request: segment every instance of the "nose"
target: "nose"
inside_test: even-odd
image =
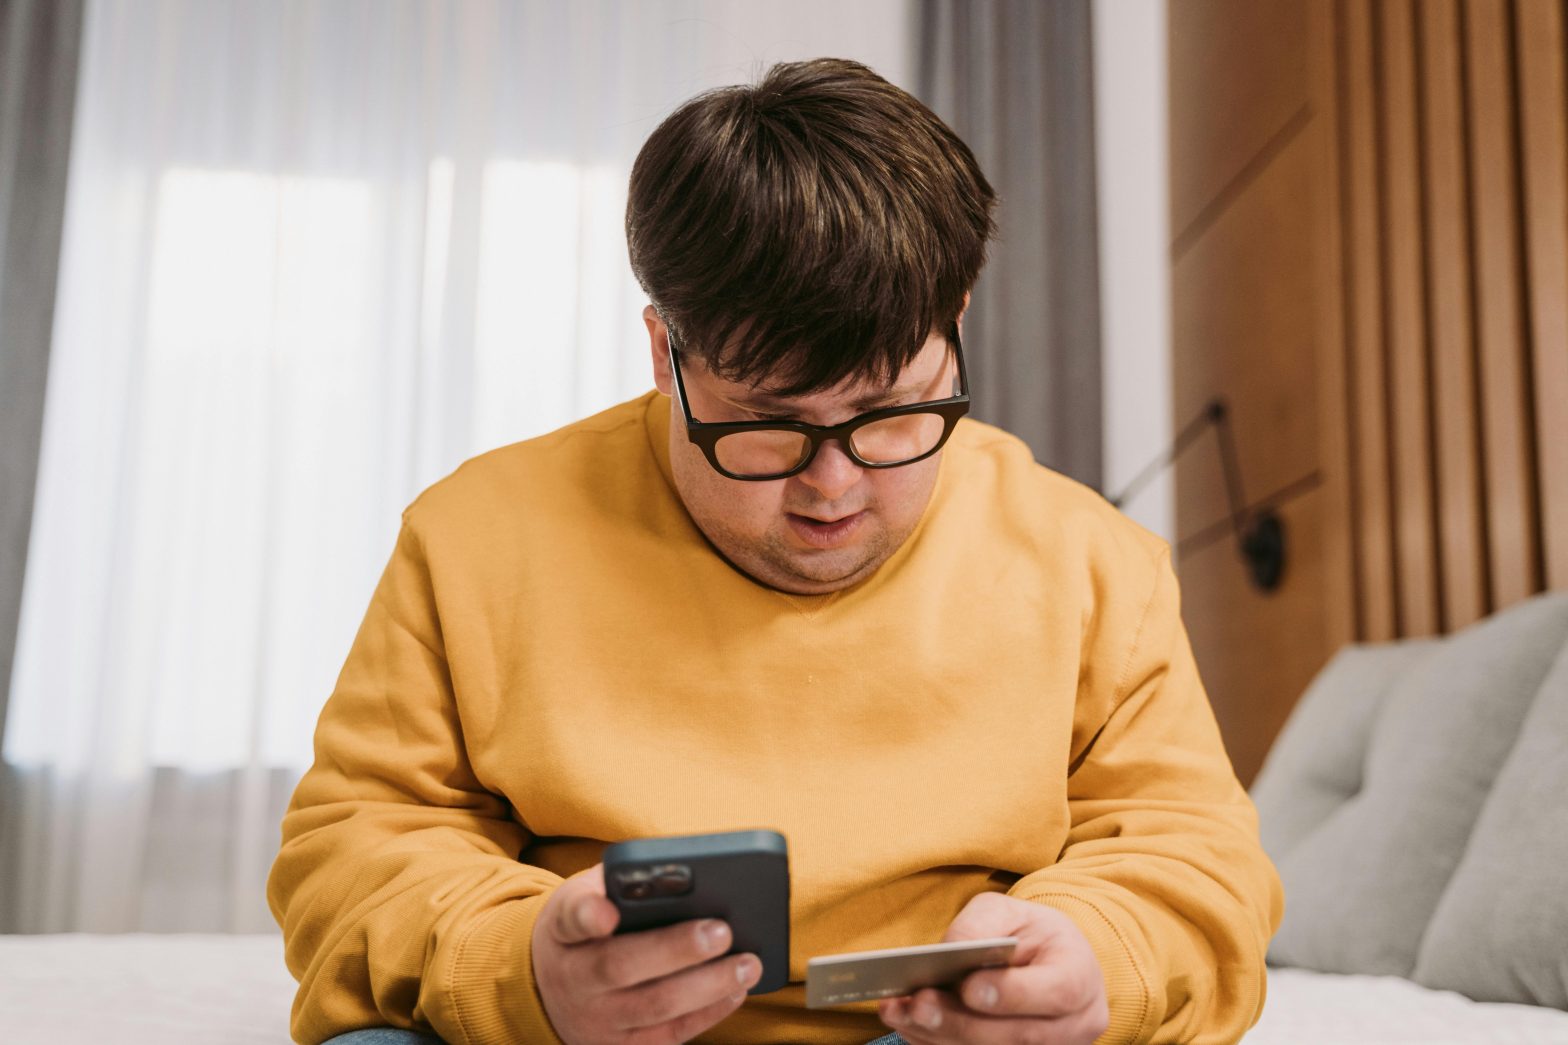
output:
[[[820,446],[812,462],[805,470],[794,477],[813,489],[824,501],[836,501],[850,490],[861,480],[864,470],[849,457],[837,440],[828,440]]]

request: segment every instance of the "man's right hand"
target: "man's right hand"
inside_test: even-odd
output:
[[[703,919],[617,936],[612,935],[620,914],[606,897],[601,864],[567,880],[550,895],[534,926],[531,945],[534,975],[548,1018],[565,1045],[673,1045],[690,1040],[736,1011],[761,975],[761,961],[753,954],[723,956],[732,943],[729,927],[721,920]]]

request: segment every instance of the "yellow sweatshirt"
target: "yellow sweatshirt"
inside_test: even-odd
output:
[[[315,735],[315,760],[290,804],[268,892],[299,987],[291,1029],[306,1044],[365,1025],[430,1026],[448,1043],[556,1042],[531,976],[530,930],[552,887],[596,863],[610,840],[767,827],[787,836],[792,877],[790,987],[753,998],[699,1042],[861,1044],[885,1032],[870,1002],[848,1011],[805,1010],[801,982],[810,956],[937,941],[970,897],[990,889],[1057,908],[1072,917],[1095,949],[1105,977],[1111,1023],[1101,1042],[1235,1042],[1262,1012],[1267,942],[1281,920],[1283,891],[1257,839],[1256,812],[1231,769],[1186,641],[1167,547],[1089,490],[1036,464],[1020,440],[965,419],[945,449],[932,499],[916,532],[873,576],[830,596],[791,596],[760,585],[725,563],[689,519],[670,481],[668,398],[653,393],[563,429],[474,458],[415,499]]]

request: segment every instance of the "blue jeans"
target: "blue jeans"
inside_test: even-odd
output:
[[[406,1030],[387,1028],[372,1028],[349,1032],[329,1040],[325,1045],[443,1045],[438,1038]],[[867,1045],[906,1045],[902,1038],[895,1033],[877,1039]]]

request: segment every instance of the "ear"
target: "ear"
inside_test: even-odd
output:
[[[664,322],[650,303],[643,311],[643,318],[650,337],[651,360],[656,388],[666,396],[673,396],[673,375],[670,363],[667,332]]]
[[[964,295],[962,306],[955,322],[959,329],[960,336],[962,336],[962,323],[970,303],[971,293],[966,291]]]

